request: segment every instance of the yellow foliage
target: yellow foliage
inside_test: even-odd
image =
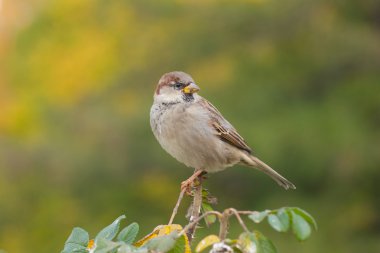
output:
[[[207,236],[199,242],[197,246],[196,247],[195,251],[198,253],[203,251],[207,248],[211,246],[216,243],[220,242],[220,238],[218,236],[214,235],[210,235],[208,236]]]
[[[94,27],[91,29],[87,29],[76,36],[76,38],[69,44],[56,43],[56,41],[42,41],[35,49],[29,57],[28,65],[30,69],[30,73],[37,89],[51,102],[56,103],[71,104],[89,93],[101,90],[102,86],[108,83],[103,81],[113,70],[112,69],[116,64],[116,54],[114,44],[101,32]]]
[[[181,225],[175,224],[171,224],[173,225],[160,225],[155,228],[152,233],[149,234],[134,244],[134,246],[139,247],[143,246],[146,243],[150,240],[159,236],[161,236],[168,235],[175,231],[179,232],[183,229]],[[191,253],[191,250],[188,238],[187,237],[185,233],[184,235],[182,235],[185,239],[185,252],[183,253]]]
[[[176,0],[176,2],[185,5],[212,5],[219,4],[222,2],[228,3],[231,1],[225,0],[226,1],[216,0],[194,0],[190,1],[184,0]],[[233,1],[235,4],[238,3],[259,4],[267,2],[269,1],[267,0],[237,0]]]
[[[17,102],[11,101],[5,105],[2,109],[0,120],[0,131],[1,131],[10,135],[23,136],[34,133],[40,129],[38,118],[38,114],[35,109],[35,107],[31,101],[25,98],[26,99],[18,100]]]

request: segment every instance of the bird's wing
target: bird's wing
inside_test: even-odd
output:
[[[222,115],[210,102],[205,99],[201,101],[210,113],[211,115],[210,120],[210,124],[215,130],[220,139],[238,148],[246,151],[249,153],[253,152],[252,151],[243,138],[238,134],[236,130]]]

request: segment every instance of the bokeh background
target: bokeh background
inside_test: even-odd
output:
[[[265,175],[239,166],[210,177],[205,186],[220,199],[217,210],[232,206],[238,209],[262,210],[288,206],[298,206],[310,212],[319,222],[319,230],[307,242],[299,244],[291,235],[275,233],[265,226],[249,225],[261,230],[272,239],[280,252],[380,252],[380,2],[375,0],[347,1],[313,0],[237,0],[233,1],[209,0],[174,1],[138,0],[55,0],[0,0],[0,248],[10,253],[33,252],[47,253],[59,252],[73,227],[82,226],[93,234],[125,212],[129,222],[136,221],[143,227],[140,236],[167,222],[178,195],[180,182],[193,172],[177,162],[162,150],[150,132],[149,112],[155,85],[162,74],[176,69],[191,73],[204,95],[232,122],[258,155],[297,185],[297,191],[284,191]],[[179,213],[184,217],[188,198]],[[233,224],[231,233],[237,233],[237,225]],[[199,238],[206,231],[200,229]]]

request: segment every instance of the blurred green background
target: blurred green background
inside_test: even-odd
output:
[[[380,2],[375,0],[347,1],[313,0],[238,0],[232,1],[210,0],[173,1],[139,0],[55,0],[0,0],[0,248],[10,253],[33,252],[47,253],[59,252],[73,227],[81,226],[93,234],[125,212],[129,221],[137,221],[142,227],[141,237],[156,226],[167,222],[178,195],[180,182],[193,172],[180,164],[163,151],[152,135],[149,124],[149,112],[156,83],[163,73],[174,70],[182,70],[190,73],[201,88],[200,94],[210,100],[235,126],[258,155],[297,185],[297,191],[285,191],[264,174],[238,166],[210,177],[205,186],[220,199],[217,209],[233,206],[238,209],[262,210],[288,206],[298,206],[310,212],[319,223],[319,231],[301,245],[291,235],[274,233],[264,226],[257,227],[273,240],[280,252],[380,252]],[[179,211],[183,218],[189,199]],[[232,225],[232,234],[238,227]],[[201,228],[199,237],[206,231]]]

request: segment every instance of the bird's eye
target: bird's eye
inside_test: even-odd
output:
[[[179,83],[176,83],[173,85],[175,89],[180,89],[181,88],[183,84]]]

